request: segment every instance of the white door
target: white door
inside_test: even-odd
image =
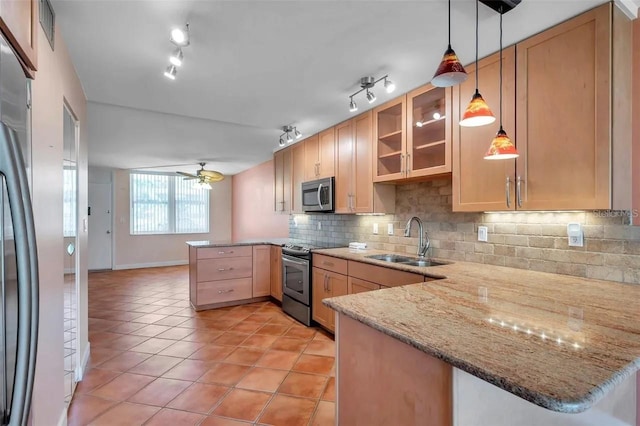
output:
[[[112,206],[111,183],[89,183],[89,192],[88,197],[90,212],[88,219],[88,270],[103,270],[112,268]]]

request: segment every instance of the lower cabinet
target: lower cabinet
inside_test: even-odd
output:
[[[315,267],[314,266],[312,276],[312,310],[313,320],[317,322],[330,331],[334,331],[335,327],[334,311],[321,303],[323,299],[334,297],[348,294],[348,281],[346,275],[341,274]]]
[[[283,290],[282,285],[282,251],[281,247],[277,246],[271,246],[271,254],[270,289],[270,293],[272,297],[281,302],[282,302],[282,294]]]
[[[368,281],[357,278],[352,277],[348,277],[348,294],[353,294],[376,290],[380,289],[381,285]]]
[[[252,297],[270,296],[271,290],[271,245],[261,245],[259,246],[253,246],[253,268]]]

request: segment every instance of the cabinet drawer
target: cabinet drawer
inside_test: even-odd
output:
[[[216,247],[198,248],[197,257],[199,259],[225,258],[234,257],[252,256],[252,246],[227,246],[225,247]]]
[[[355,294],[380,289],[381,287],[380,285],[375,283],[350,276],[348,279],[348,294]]]
[[[202,282],[197,284],[197,305],[203,305],[232,301],[236,300],[249,299],[252,297],[252,282],[251,278],[244,278],[242,279],[236,279],[217,281]]]
[[[344,275],[347,275],[348,265],[348,260],[317,254],[313,254],[313,260],[312,262],[313,266],[334,272]]]
[[[242,257],[215,259],[208,259],[198,260],[197,265],[197,281],[200,282],[229,279],[252,277],[252,256]]]
[[[386,287],[391,287],[417,283],[425,281],[423,275],[388,268],[354,261],[349,261],[349,276],[373,282]]]

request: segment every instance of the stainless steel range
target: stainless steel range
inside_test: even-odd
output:
[[[282,305],[283,311],[307,326],[311,326],[311,255],[310,251],[311,247],[307,246],[287,244],[282,248],[283,288],[283,296]]]

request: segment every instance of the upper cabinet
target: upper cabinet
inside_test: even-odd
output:
[[[396,181],[438,175],[451,172],[451,89],[435,87],[428,84],[374,109],[374,147],[375,169],[374,182]]]
[[[275,197],[274,202],[274,208],[277,213],[289,214],[292,210],[292,151],[290,147],[282,150],[278,151],[274,154],[274,187],[275,185],[274,192]]]
[[[305,181],[314,180],[335,176],[335,129],[332,127],[318,134],[311,137],[304,141],[305,149]]]
[[[37,68],[37,41],[38,19],[38,4],[39,0],[0,0],[0,30],[17,53],[25,69],[26,74],[33,78],[34,72]]]
[[[515,143],[520,155],[516,160],[483,160],[484,155],[499,126],[498,121],[494,125],[475,128],[463,128],[457,124],[474,91],[474,69],[470,66],[471,75],[467,81],[454,89],[454,141],[453,211],[605,209],[623,207],[630,199],[629,179],[624,179],[632,167],[624,152],[630,152],[630,50],[630,22],[608,3],[528,39],[504,51],[503,121],[505,129]],[[480,62],[480,91],[497,117],[499,113],[499,57],[494,55]],[[613,202],[616,191],[620,193],[618,203]],[[616,151],[623,154],[616,159]],[[616,31],[621,37],[612,37]]]
[[[303,213],[302,198],[302,184],[305,180],[305,170],[306,144],[298,143],[289,148],[292,153],[291,180],[292,186],[291,201],[291,213]]]

